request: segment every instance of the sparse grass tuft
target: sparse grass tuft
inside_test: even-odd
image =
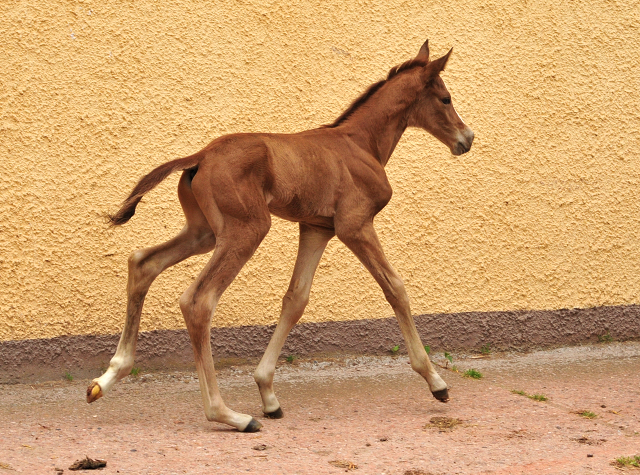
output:
[[[446,359],[451,363],[453,362],[453,358],[451,354],[445,351],[444,354],[445,359]]]
[[[400,345],[397,345],[395,346],[390,350],[393,355],[394,353],[394,355],[398,353],[400,347],[398,346]]]
[[[487,355],[491,354],[491,348],[490,344],[487,343],[482,346],[480,351],[482,355]]]
[[[640,468],[640,455],[634,455],[636,456],[624,457],[619,457],[611,464],[617,468],[622,468],[629,467]]]
[[[529,398],[540,402],[547,401],[548,399],[545,395],[541,394],[535,394],[531,395],[527,395]]]
[[[581,416],[589,419],[593,419],[597,417],[597,414],[587,410],[583,410],[581,411],[576,411],[575,413]]]
[[[463,373],[465,377],[467,377],[475,379],[480,379],[482,378],[482,374],[478,371],[474,369],[469,369]]]
[[[429,355],[431,350],[429,345],[425,345],[424,348],[427,354]]]
[[[602,343],[609,343],[613,342],[613,338],[608,330],[605,334],[601,335],[598,336],[598,341]]]
[[[286,357],[286,361],[289,363],[293,363],[294,359],[295,361],[296,356],[294,355],[290,355]]]
[[[521,390],[512,390],[511,392],[515,394],[521,395],[533,400],[539,401],[540,402],[547,401],[548,399],[545,395],[541,394],[529,394]]]
[[[63,376],[66,380],[71,382],[74,379],[71,373],[67,370],[64,374]]]
[[[138,367],[133,367],[130,373],[132,376],[136,377],[138,376],[140,372],[140,368]]]

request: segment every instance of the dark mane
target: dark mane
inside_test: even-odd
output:
[[[385,84],[399,74],[417,67],[422,67],[426,65],[427,61],[420,59],[413,59],[392,68],[388,73],[387,78],[371,85],[332,123],[321,126],[324,128],[334,128],[340,125],[346,120]]]

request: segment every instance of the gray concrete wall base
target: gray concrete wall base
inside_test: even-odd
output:
[[[421,315],[415,317],[416,325],[424,343],[436,350],[475,350],[488,343],[494,350],[507,349],[525,349],[594,342],[607,333],[613,340],[626,340],[640,338],[640,305],[580,309],[491,312]],[[41,379],[56,379],[68,371],[76,377],[97,376],[100,369],[106,368],[119,340],[119,335],[87,335],[0,342],[0,381],[5,383]],[[388,354],[395,345],[399,345],[402,354],[404,346],[397,322],[392,318],[383,319],[299,324],[292,330],[282,354],[299,356],[332,353],[373,354]],[[193,355],[186,330],[159,330],[140,333],[137,350],[136,365],[143,368],[182,368],[193,365]],[[243,327],[212,328],[211,339],[214,356],[221,359],[259,357],[263,353],[275,326],[247,326]]]

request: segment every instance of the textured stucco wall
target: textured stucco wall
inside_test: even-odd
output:
[[[176,191],[177,174],[147,196],[133,220],[123,228],[107,230],[100,215],[115,209],[140,176],[162,162],[194,152],[221,134],[240,131],[295,132],[332,121],[367,85],[383,77],[390,67],[412,57],[426,37],[435,55],[455,49],[444,77],[459,112],[477,134],[473,150],[463,157],[452,157],[445,147],[422,131],[408,130],[387,167],[395,195],[376,223],[389,258],[404,277],[415,314],[589,307],[640,303],[640,163],[640,34],[639,2],[463,1],[308,2],[259,0],[202,2],[183,1],[5,1],[2,5],[0,45],[0,340],[119,333],[124,316],[127,255],[134,249],[159,243],[173,236],[183,224]],[[273,228],[257,253],[223,297],[214,320],[216,326],[264,325],[274,322],[293,267],[298,226],[274,218]],[[344,246],[332,240],[320,266],[304,322],[387,317],[392,313],[376,284]],[[178,298],[207,260],[201,256],[168,270],[152,285],[142,319],[142,330],[182,328]]]

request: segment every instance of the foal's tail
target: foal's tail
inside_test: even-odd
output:
[[[194,175],[201,157],[201,153],[198,153],[187,157],[173,160],[163,164],[156,168],[141,179],[134,188],[117,213],[113,215],[108,215],[109,222],[113,226],[125,224],[134,215],[136,207],[144,195],[155,187],[172,173],[178,170],[182,170],[196,167],[193,174]]]

